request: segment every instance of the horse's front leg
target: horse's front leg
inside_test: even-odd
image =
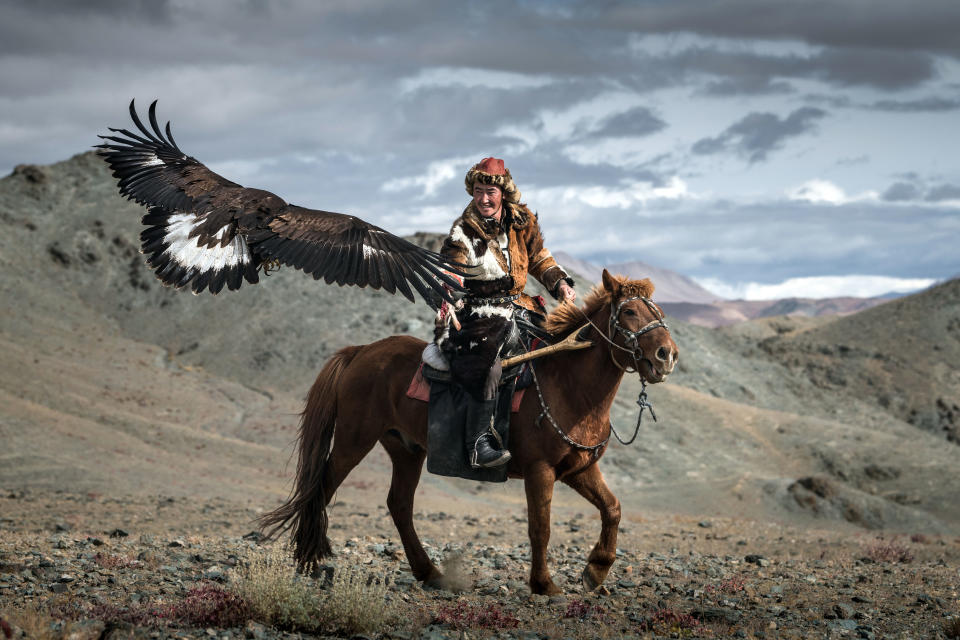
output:
[[[547,550],[550,534],[551,504],[554,484],[556,477],[553,468],[545,464],[540,464],[524,471],[524,477],[528,514],[528,530],[531,546],[531,569],[529,585],[532,593],[551,595],[560,593],[560,589],[553,583],[547,565]]]
[[[607,485],[596,463],[579,473],[562,480],[599,509],[602,523],[600,537],[589,556],[587,565],[582,574],[584,585],[590,592],[600,586],[605,579],[616,557],[616,547],[621,511],[620,504]]]

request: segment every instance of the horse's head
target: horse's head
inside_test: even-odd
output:
[[[622,368],[636,367],[643,378],[650,383],[662,382],[674,369],[678,360],[678,349],[665,323],[662,309],[651,300],[654,287],[649,279],[633,280],[620,276],[613,276],[605,268],[602,275],[602,285],[611,302],[608,335],[616,347],[610,351],[615,363]]]

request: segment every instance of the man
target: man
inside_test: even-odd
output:
[[[522,309],[539,313],[545,312],[541,304],[523,292],[528,273],[536,278],[558,299],[573,302],[576,298],[572,280],[544,246],[537,218],[520,199],[521,195],[503,161],[495,158],[486,158],[466,172],[465,187],[473,199],[452,226],[440,252],[472,268],[463,283],[468,293],[455,310],[443,305],[438,313],[435,342],[448,360],[453,380],[463,386],[469,397],[465,433],[471,467],[488,468],[506,464],[511,456],[492,427],[496,408],[501,356],[520,346],[513,315]]]

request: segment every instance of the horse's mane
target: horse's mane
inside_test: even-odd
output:
[[[610,304],[615,296],[601,285],[595,285],[585,299],[583,307],[579,308],[572,304],[561,304],[546,317],[545,327],[550,334],[558,338],[563,338],[586,323],[586,318],[591,316],[602,307]],[[618,298],[637,297],[651,298],[655,287],[649,279],[631,280],[624,276],[614,276],[619,285]]]

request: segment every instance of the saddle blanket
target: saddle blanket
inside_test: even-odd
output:
[[[406,394],[407,397],[425,402],[429,402],[430,396],[430,383],[423,375],[423,369],[424,363],[421,362],[407,389]],[[517,413],[526,389],[515,390],[512,398],[511,409],[511,413]]]

